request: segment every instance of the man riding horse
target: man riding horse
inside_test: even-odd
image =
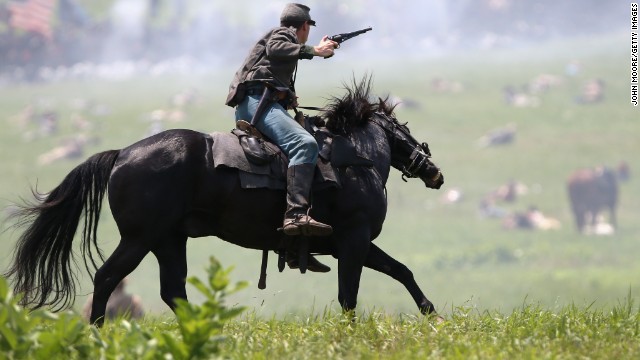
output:
[[[311,26],[316,26],[309,13],[310,8],[304,5],[291,3],[285,6],[280,18],[280,26],[270,30],[256,43],[235,76],[230,86],[226,104],[235,108],[235,120],[251,120],[251,124],[272,141],[286,154],[289,160],[287,172],[287,205],[282,229],[285,235],[328,236],[333,232],[331,226],[317,221],[309,216],[311,188],[318,155],[318,146],[315,138],[296,121],[286,110],[297,106],[294,83],[298,59],[311,59],[315,56],[331,57],[338,44],[324,36],[317,46],[306,45]]]
[[[266,271],[266,255],[270,250],[279,252],[278,268],[282,271],[284,257],[299,246],[298,268],[314,271],[329,271],[328,267],[307,258],[303,254],[332,255],[338,262],[338,300],[344,311],[356,309],[362,270],[366,267],[387,275],[403,284],[423,314],[436,314],[435,306],[419,287],[411,271],[372,242],[381,234],[387,211],[386,184],[392,168],[400,171],[403,178],[420,178],[427,188],[438,189],[445,183],[440,169],[432,162],[428,143],[416,140],[405,123],[400,123],[393,113],[394,105],[385,99],[372,102],[370,77],[353,83],[342,97],[333,97],[321,112],[322,127],[316,131],[322,149],[319,154],[315,139],[287,114],[286,108],[295,106],[294,75],[298,59],[332,55],[335,43],[325,37],[316,48],[305,46],[311,21],[308,7],[289,3],[282,15],[283,26],[272,30],[258,42],[232,84],[227,105],[236,106],[236,119],[249,119],[261,132],[279,145],[290,161],[287,171],[278,152],[269,163],[257,164],[241,145],[250,136],[238,136],[237,131],[207,134],[187,129],[167,130],[120,149],[107,150],[95,154],[69,172],[58,186],[44,195],[34,190],[34,203],[25,205],[15,213],[16,223],[27,227],[17,241],[13,261],[4,275],[12,281],[14,293],[21,294],[21,305],[31,308],[50,307],[55,311],[67,308],[73,304],[78,283],[75,272],[79,253],[89,274],[93,271],[93,298],[90,321],[98,326],[103,324],[109,298],[119,282],[136,269],[150,252],[158,260],[161,298],[175,312],[179,299],[187,301],[186,282],[188,271],[187,240],[212,236],[239,246],[263,251],[263,267]],[[111,211],[121,239],[112,254],[105,260],[98,244],[97,233],[103,202],[107,192]],[[317,157],[325,187],[316,187],[313,214],[321,223],[309,218],[311,187]],[[245,186],[244,179],[267,181],[269,186]],[[305,236],[304,241],[282,241],[288,236]],[[284,171],[287,175],[287,197],[283,199]],[[283,232],[279,231],[282,211],[285,215]],[[81,252],[72,242],[79,237]],[[84,227],[76,237],[81,222]]]

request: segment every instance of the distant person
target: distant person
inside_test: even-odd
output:
[[[577,103],[582,104],[587,104],[596,103],[600,102],[604,100],[604,94],[605,82],[601,79],[595,79],[586,83],[583,88],[582,93],[576,100]]]
[[[488,193],[485,197],[490,198],[498,202],[504,202],[511,203],[515,202],[518,197],[527,193],[528,189],[527,186],[511,178],[506,184],[501,185],[497,188]]]
[[[560,229],[561,225],[557,219],[545,215],[535,206],[531,206],[525,211],[516,211],[504,218],[502,224],[503,229],[511,230],[514,229],[537,230],[555,230]]]
[[[60,160],[67,159],[75,159],[79,158],[83,155],[86,139],[81,135],[76,136],[76,137],[63,140],[62,144],[38,156],[37,164],[42,165],[47,165]]]
[[[528,87],[523,85],[523,89],[519,91],[511,85],[506,85],[502,90],[503,98],[506,104],[515,107],[535,107],[539,106],[540,102],[538,97],[528,94]]]
[[[120,282],[112,293],[107,303],[105,318],[111,320],[119,317],[123,317],[131,319],[139,319],[144,316],[144,312],[141,299],[138,295],[129,294],[124,290],[127,282],[126,278]],[[82,313],[83,317],[88,320],[90,319],[92,304],[92,296],[90,296],[83,308]]]
[[[577,76],[580,72],[581,70],[581,66],[579,62],[577,61],[570,61],[565,67],[565,74],[568,76],[573,77]]]
[[[630,169],[628,163],[625,161],[621,161],[618,165],[617,170],[618,176],[618,180],[622,181],[620,182],[625,182],[629,180],[630,178]]]
[[[494,198],[490,197],[485,197],[479,202],[478,209],[479,215],[484,218],[502,218],[507,215],[507,211],[502,208],[497,206]]]
[[[507,145],[513,143],[515,140],[517,129],[517,125],[514,123],[509,123],[505,125],[505,126],[491,130],[476,141],[477,145],[482,148],[493,146],[498,146]]]

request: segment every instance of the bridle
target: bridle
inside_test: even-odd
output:
[[[395,117],[386,114],[382,112],[377,112],[371,117],[371,121],[377,125],[390,135],[392,139],[391,148],[395,147],[397,140],[396,134],[399,133],[406,140],[416,144],[409,158],[410,162],[409,165],[401,165],[397,168],[402,172],[402,176],[403,181],[407,182],[407,178],[417,178],[421,170],[428,165],[428,160],[431,156],[428,144],[426,142],[420,143],[411,135],[405,124],[400,124]],[[433,182],[437,181],[442,174],[439,170],[436,175],[430,180]]]
[[[425,142],[421,143],[414,138],[405,124],[401,124],[396,118],[381,111],[376,111],[370,120],[384,130],[386,133],[391,135],[392,140],[391,147],[394,148],[397,141],[396,133],[400,132],[403,137],[412,143],[416,144],[409,158],[411,163],[407,166],[401,164],[398,168],[402,173],[401,177],[403,181],[407,182],[407,178],[417,178],[422,168],[428,166],[428,160],[431,156],[429,145]],[[433,184],[438,181],[442,175],[440,169],[430,180]],[[299,108],[318,111],[324,110],[318,107],[304,106],[299,106]],[[294,109],[297,114],[297,109]]]

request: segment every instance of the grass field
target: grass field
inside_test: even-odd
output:
[[[591,306],[584,307],[571,305],[551,310],[539,305],[526,305],[509,312],[489,311],[480,312],[468,306],[456,307],[445,320],[413,315],[390,315],[379,312],[361,312],[357,315],[340,313],[327,309],[318,314],[265,318],[252,311],[242,314],[244,309],[224,302],[229,294],[242,289],[246,284],[230,284],[229,269],[222,268],[220,263],[213,258],[207,270],[209,279],[189,278],[189,283],[194,285],[206,300],[201,304],[179,302],[175,317],[149,316],[140,321],[110,320],[100,330],[91,326],[72,311],[53,315],[41,309],[30,313],[15,305],[16,300],[8,290],[5,280],[0,278],[0,347],[4,359],[29,359],[59,358],[78,359],[98,358],[111,359],[210,359],[214,358],[251,359],[281,358],[300,359],[348,359],[357,358],[422,359],[426,358],[465,359],[473,358],[520,359],[558,358],[635,359],[640,351],[640,313],[630,297],[607,310]]]
[[[395,170],[388,184],[389,210],[385,228],[375,243],[408,266],[439,312],[455,317],[460,306],[482,314],[485,310],[505,315],[522,308],[544,313],[563,312],[570,306],[612,309],[625,299],[639,298],[640,263],[636,260],[640,249],[640,184],[636,177],[640,129],[638,110],[629,104],[627,33],[560,41],[517,49],[455,54],[423,59],[363,60],[358,63],[343,62],[338,58],[301,63],[298,84],[302,105],[321,105],[327,96],[341,94],[341,83],[370,72],[374,77],[376,93],[414,100],[418,107],[398,107],[397,118],[406,121],[417,139],[429,142],[436,163],[442,167],[446,184],[440,192],[426,189],[417,181],[403,182]],[[168,127],[184,127],[207,132],[231,130],[232,110],[222,105],[234,69],[228,68],[197,75],[140,76],[118,81],[87,79],[44,84],[18,85],[0,88],[0,169],[0,207],[4,208],[21,197],[28,197],[30,184],[44,191],[51,189],[77,164],[94,152],[124,147],[143,137],[149,126],[149,114],[156,109],[170,109],[170,96],[192,88],[197,90],[197,101],[185,108],[186,121],[164,124]],[[337,264],[333,258],[321,258],[335,270],[321,275],[276,271],[275,260],[270,263],[267,290],[256,289],[261,253],[232,246],[213,238],[192,240],[188,247],[190,273],[198,275],[211,254],[227,265],[236,265],[233,277],[251,282],[250,288],[232,296],[231,301],[248,306],[257,317],[282,319],[337,310]],[[612,236],[582,236],[575,232],[565,191],[565,179],[573,169],[601,164],[615,165],[625,159],[631,166],[632,180],[621,185],[618,232]],[[503,204],[506,210],[523,210],[531,204],[561,221],[561,229],[553,231],[502,230],[499,220],[479,218],[476,207],[485,194],[513,178],[527,185],[531,191],[513,204]],[[360,290],[360,311],[415,315],[417,311],[408,293],[393,280],[365,269]],[[100,137],[100,143],[88,145],[82,158],[38,165],[37,157],[75,133],[72,114],[82,114],[93,124],[88,134]],[[521,86],[541,74],[551,74],[562,78],[562,83],[539,96],[539,107],[517,108],[505,105],[501,92],[505,85]],[[130,278],[130,290],[142,296],[148,309],[157,314],[168,310],[159,297],[158,270],[154,259],[149,256]],[[59,114],[59,133],[41,138],[34,123],[21,123],[19,114],[29,104],[38,112],[53,110]],[[489,130],[509,123],[517,124],[517,139],[511,146],[477,149],[475,141]],[[587,80],[601,77],[606,83],[605,102],[581,106],[573,101]],[[108,253],[119,240],[112,217],[106,212],[99,227],[100,244]],[[6,268],[17,234],[7,230],[0,235],[0,268]],[[429,86],[435,76],[463,84],[462,92],[436,92]],[[443,192],[455,187],[464,191],[461,203],[443,206],[439,200]],[[103,115],[96,114],[73,99],[87,100],[110,109]],[[579,60],[583,70],[575,77],[564,76],[566,63]],[[80,307],[91,290],[88,278],[84,275],[76,306]],[[249,331],[237,324],[238,332]],[[197,303],[199,294],[190,294]]]

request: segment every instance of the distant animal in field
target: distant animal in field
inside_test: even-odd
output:
[[[610,214],[610,223],[614,230],[617,226],[616,209],[618,204],[619,192],[618,176],[617,172],[608,167],[600,166],[599,167],[582,169],[577,170],[570,175],[567,181],[567,189],[571,207],[574,217],[577,230],[582,233],[586,233],[590,231],[589,229],[595,227],[597,223],[598,216],[601,211],[608,210]]]

